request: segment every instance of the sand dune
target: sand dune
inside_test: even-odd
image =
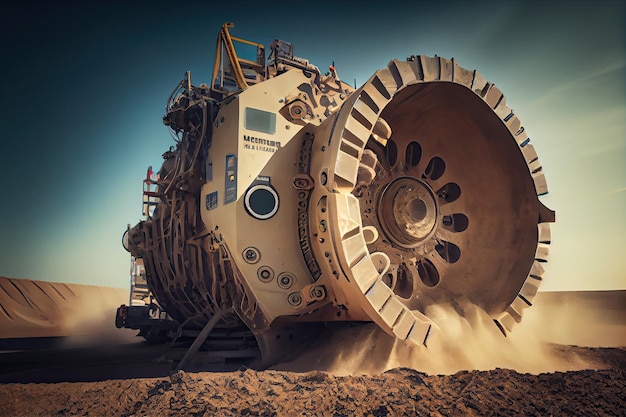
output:
[[[59,283],[0,277],[0,338],[58,337],[94,333],[108,329],[114,328],[115,308],[124,303],[128,304],[128,290],[122,289],[74,284]]]

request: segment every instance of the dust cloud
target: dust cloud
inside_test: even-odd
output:
[[[104,343],[115,343],[132,340],[130,333],[136,334],[136,332],[116,329],[114,324],[116,307],[124,303],[128,304],[128,290],[115,288],[59,283],[0,277],[0,334],[4,339],[19,338],[36,338],[51,337],[60,338],[62,343],[69,347],[102,345]]]
[[[488,315],[470,302],[432,306],[425,313],[438,327],[429,338],[427,348],[414,346],[389,336],[373,323],[348,326],[344,323],[329,323],[326,330],[302,351],[294,352],[292,359],[276,364],[272,369],[303,372],[317,370],[330,372],[336,375],[373,375],[395,368],[408,368],[432,375],[453,374],[459,371],[488,370],[500,368],[535,374],[547,372],[599,369],[606,365],[581,356],[574,350],[564,351],[561,347],[567,345],[595,347],[626,347],[626,291],[538,293],[534,305],[526,310],[522,322],[516,325],[508,337],[504,337]],[[59,337],[65,347],[98,347],[143,342],[134,330],[114,328],[115,307],[128,302],[128,291],[123,289],[0,278],[0,334],[5,338]]]
[[[587,313],[575,312],[576,306],[569,305],[567,308],[549,303],[529,314],[534,308],[527,309],[523,319],[507,337],[503,336],[489,315],[475,305],[467,302],[462,304],[432,306],[424,313],[438,326],[428,339],[428,347],[419,347],[394,338],[386,334],[374,324],[369,324],[347,328],[338,326],[329,329],[298,358],[291,362],[278,365],[275,369],[299,371],[324,370],[340,376],[347,375],[373,375],[395,368],[409,368],[432,375],[450,375],[463,370],[479,370],[483,371],[503,368],[531,374],[601,368],[604,364],[592,362],[571,352],[566,354],[555,345],[556,341],[551,339],[550,326],[559,326],[559,340],[575,337],[581,328],[575,325],[577,319],[588,317]],[[558,321],[546,314],[560,310],[569,312],[569,316],[560,316]]]
[[[564,357],[547,341],[539,337],[534,329],[542,324],[533,317],[524,317],[523,324],[519,324],[505,338],[488,314],[479,308],[468,303],[463,308],[463,317],[457,313],[456,309],[449,305],[432,306],[426,313],[439,327],[428,344],[428,348],[408,346],[404,343],[395,342],[386,365],[387,369],[398,367],[409,367],[430,374],[452,374],[462,370],[489,370],[499,368],[513,369],[519,372],[536,374],[545,372],[566,371],[586,369],[594,366],[578,356]]]
[[[65,315],[62,325],[67,337],[63,337],[62,346],[66,348],[75,348],[96,346],[101,347],[144,341],[136,336],[138,331],[129,329],[116,329],[115,324],[115,316],[117,307],[122,304],[128,304],[128,290],[117,291],[117,289],[102,287],[96,287],[94,293],[85,294],[85,297],[76,297],[71,308],[71,313]]]

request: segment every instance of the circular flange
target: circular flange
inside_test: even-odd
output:
[[[428,184],[418,179],[411,177],[400,177],[388,184],[380,195],[378,207],[378,216],[385,235],[396,244],[405,248],[414,248],[431,238],[436,230],[438,209],[435,195]]]
[[[299,306],[302,302],[302,297],[299,292],[294,292],[289,294],[288,298],[288,302],[291,306],[295,307]]]
[[[296,101],[292,103],[288,106],[288,109],[289,115],[292,119],[296,120],[299,120],[303,118],[307,115],[306,105],[302,102],[300,101]]]
[[[253,247],[247,247],[242,253],[243,258],[246,262],[250,264],[254,264],[258,262],[259,261],[261,256],[260,252],[257,248]]]
[[[271,282],[274,278],[275,274],[272,268],[266,265],[265,266],[261,266],[257,271],[257,276],[260,281],[265,282]]]
[[[292,274],[288,273],[282,273],[277,277],[278,286],[283,289],[288,289],[294,284],[295,280],[294,276]]]

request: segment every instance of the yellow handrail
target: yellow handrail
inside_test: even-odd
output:
[[[237,56],[233,42],[233,40],[239,42],[258,47],[262,44],[231,36],[227,28],[234,27],[233,23],[228,22],[223,24],[218,36],[217,40],[215,57],[213,70],[212,85],[213,90],[215,87],[215,81],[221,69],[222,55],[222,41],[224,44],[225,50],[231,65],[237,85],[240,89],[244,89],[249,86],[245,79],[243,71],[241,67],[240,61],[253,63],[251,61],[245,60],[240,60]],[[254,64],[259,64],[255,62]]]

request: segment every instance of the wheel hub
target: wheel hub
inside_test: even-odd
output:
[[[404,248],[416,248],[432,237],[436,229],[438,209],[434,192],[425,182],[411,177],[400,177],[388,184],[381,194],[378,206],[380,223],[385,235],[395,244]]]

